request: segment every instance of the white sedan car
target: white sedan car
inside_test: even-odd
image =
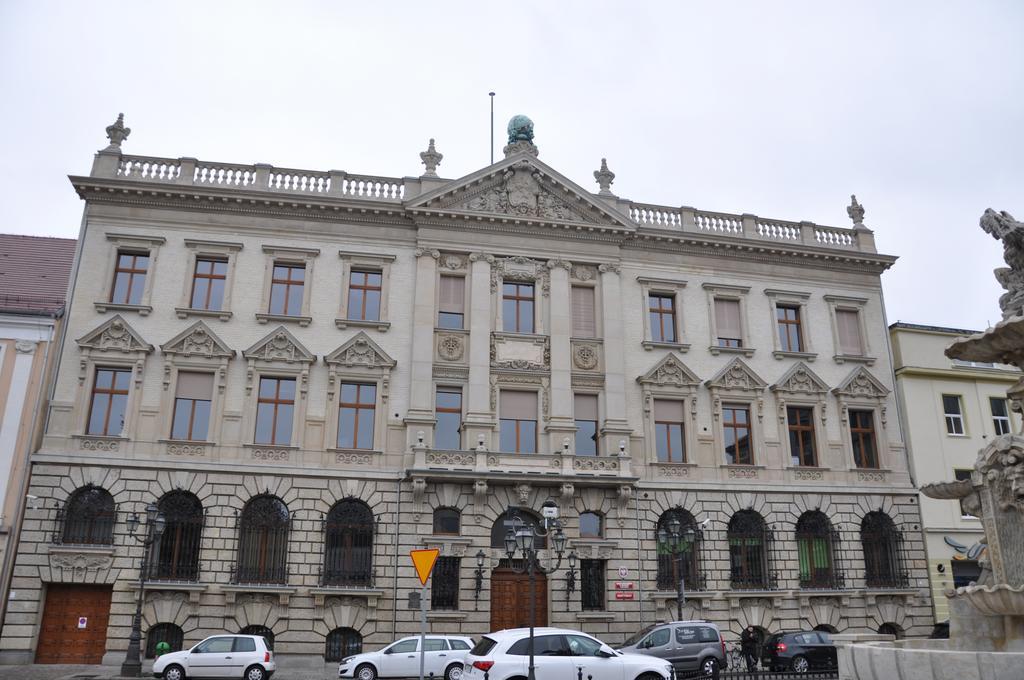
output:
[[[153,664],[153,675],[164,680],[179,680],[207,678],[237,678],[245,680],[268,680],[276,670],[273,652],[268,647],[263,637],[254,635],[217,635],[205,639],[190,649],[161,655]]]
[[[420,667],[419,636],[412,636],[399,640],[376,652],[364,653],[344,658],[339,665],[338,678],[355,678],[359,680],[376,680],[380,678],[409,678],[418,676]],[[429,635],[425,637],[424,652],[424,676],[447,680],[461,680],[463,673],[463,661],[474,643],[470,637]]]
[[[590,635],[576,630],[553,628],[535,628],[534,633],[534,665],[536,680],[569,680],[590,676],[595,680],[669,680],[673,666],[665,660],[641,654],[620,653]],[[528,677],[529,657],[529,628],[519,628],[490,633],[479,641],[465,658],[465,670],[462,680],[482,680],[487,672],[489,680],[503,680],[524,679]]]

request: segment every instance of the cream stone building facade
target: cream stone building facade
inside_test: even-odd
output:
[[[443,554],[432,578],[429,619],[432,630],[474,634],[525,622],[527,587],[503,553],[510,505],[528,522],[546,499],[558,502],[575,565],[567,560],[538,586],[540,621],[581,628],[616,643],[646,624],[675,616],[677,575],[687,582],[684,615],[717,621],[731,638],[749,623],[765,631],[814,626],[843,631],[873,631],[884,625],[915,635],[929,632],[931,610],[917,496],[911,482],[894,394],[879,276],[896,258],[878,253],[855,200],[851,229],[638,203],[613,195],[607,165],[595,172],[599,191],[590,192],[541,161],[529,130],[519,129],[499,162],[453,181],[436,175],[441,156],[430,142],[420,177],[393,178],[125,155],[120,146],[128,132],[119,120],[89,174],[70,180],[87,206],[67,337],[43,446],[33,457],[32,492],[47,503],[30,514],[18,553],[15,591],[0,643],[0,661],[53,660],[51,610],[75,615],[65,596],[75,596],[104,629],[82,648],[116,663],[127,645],[143,549],[126,522],[156,502],[168,521],[150,559],[143,615],[144,640],[189,644],[213,632],[245,630],[269,634],[282,657],[315,665],[419,629],[407,598],[418,586],[407,551],[437,546]],[[675,517],[691,537],[675,555],[657,544],[657,531]]]
[[[979,453],[996,436],[1021,430],[1020,415],[1009,410],[1006,392],[1020,377],[1020,370],[1008,365],[982,364],[949,359],[943,352],[954,340],[970,335],[976,331],[913,324],[898,322],[889,327],[894,360],[896,386],[915,482],[920,485],[969,477]],[[949,620],[949,610],[945,590],[967,585],[979,576],[978,560],[984,557],[984,532],[979,518],[962,514],[959,504],[921,496],[922,524],[925,536],[935,621]]]

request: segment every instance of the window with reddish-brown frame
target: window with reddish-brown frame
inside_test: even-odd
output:
[[[804,352],[799,306],[777,305],[776,310],[780,350],[786,352]]]
[[[722,421],[726,460],[728,464],[741,465],[753,465],[753,460],[751,434],[750,411],[746,405],[728,404],[722,404]]]
[[[513,391],[503,390],[501,394],[500,413],[500,443],[501,451],[517,453],[537,453],[537,394],[533,392]]]
[[[125,417],[131,377],[131,371],[127,369],[97,368],[91,396],[89,416],[87,422],[86,435],[115,436],[122,433]]]
[[[657,461],[663,463],[686,463],[686,449],[684,437],[685,428],[684,419],[684,402],[680,400],[656,399],[654,403],[654,415]]]
[[[352,270],[350,274],[347,311],[348,318],[352,320],[379,321],[380,317],[382,282],[382,275],[381,271]]]
[[[117,258],[110,298],[110,302],[116,304],[140,305],[142,301],[149,262],[149,254],[145,252],[122,251],[118,250]]]
[[[190,305],[192,309],[215,311],[222,311],[223,305],[228,265],[227,260],[214,258],[197,258],[194,273]]]
[[[274,262],[268,313],[285,316],[297,316],[302,313],[305,276],[305,264],[282,263]]]
[[[817,466],[813,418],[813,409],[809,407],[802,407],[788,406],[787,411],[788,432],[790,444],[791,462],[792,466]]]
[[[260,377],[255,434],[255,444],[286,445],[291,444],[295,399],[295,378]]]
[[[849,410],[848,414],[854,459],[857,468],[878,468],[878,463],[875,436],[875,432],[873,424],[873,412],[869,410]]]
[[[343,383],[340,390],[341,394],[339,409],[338,434],[337,443],[338,448],[361,449],[374,449],[374,429],[376,394],[376,384]]]
[[[651,340],[655,342],[676,342],[676,324],[675,299],[673,295],[651,293],[649,297],[649,310],[651,333]]]
[[[213,373],[178,372],[172,423],[171,439],[196,441],[207,440],[208,434],[213,386]]]
[[[502,314],[502,323],[503,331],[515,333],[534,333],[534,316],[535,300],[534,285],[525,283],[504,283],[503,287]]]

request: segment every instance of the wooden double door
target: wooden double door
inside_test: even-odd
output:
[[[49,584],[47,592],[36,655],[36,664],[100,664],[106,649],[107,628],[110,612],[112,586],[101,586],[70,584]]]
[[[490,630],[495,631],[511,628],[528,627],[530,623],[530,586],[529,575],[519,574],[508,568],[496,568],[491,575],[491,617]],[[535,574],[536,615],[535,626],[548,626],[547,588],[547,580],[543,574]]]

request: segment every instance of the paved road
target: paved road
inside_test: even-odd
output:
[[[92,665],[61,665],[42,664],[38,665],[0,666],[0,680],[109,680],[118,677],[119,667]],[[332,680],[337,676],[325,671],[320,672],[307,670],[304,671],[281,669],[274,674],[273,680]],[[152,678],[150,663],[143,666],[143,678]]]

